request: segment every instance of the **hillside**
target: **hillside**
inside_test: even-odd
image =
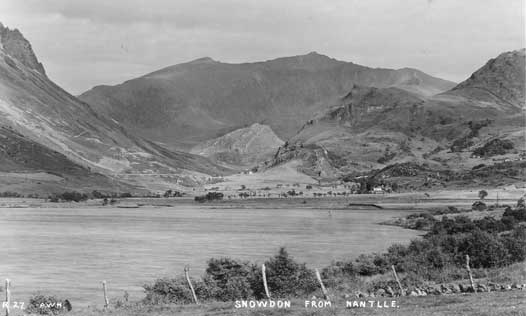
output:
[[[497,57],[490,60],[482,67],[471,75],[468,79],[458,85],[447,93],[475,98],[481,100],[486,100],[504,104],[513,107],[523,108],[525,104],[524,71],[526,67],[526,49],[523,49],[515,51],[503,53]]]
[[[423,97],[399,88],[376,88],[355,85],[346,96],[309,119],[297,134],[290,138],[288,143],[269,164],[273,166],[298,157],[309,157],[303,162],[311,174],[334,173],[335,168],[339,174],[362,172],[383,168],[392,164],[411,162],[426,165],[432,169],[468,170],[480,164],[493,164],[504,159],[518,160],[521,153],[525,150],[523,109],[524,105],[524,87],[525,81],[524,50],[500,54],[475,72],[469,79],[450,90],[431,97]],[[313,163],[315,148],[323,148],[326,153],[321,161],[328,161],[330,165]]]
[[[255,123],[250,126],[233,131],[215,139],[209,140],[192,148],[191,153],[211,158],[216,161],[238,166],[249,165],[260,162],[272,157],[278,148],[284,143],[272,130],[269,126]]]
[[[89,105],[79,100],[56,85],[46,76],[44,68],[37,59],[29,43],[18,30],[11,30],[0,24],[0,113],[0,126],[4,132],[2,146],[10,147],[9,151],[0,151],[0,159],[10,162],[14,170],[42,172],[59,172],[60,177],[79,176],[94,173],[114,177],[141,187],[141,178],[122,177],[123,174],[151,174],[162,173],[174,174],[174,181],[182,181],[193,182],[210,174],[220,174],[226,170],[201,157],[185,153],[172,152],[134,135],[126,130],[121,124],[97,112]],[[40,148],[39,151],[20,151],[11,148],[13,142],[20,142],[18,146]],[[61,166],[56,165],[56,161],[61,161]],[[15,159],[10,154],[17,155]]]
[[[382,88],[396,87],[422,95],[430,95],[445,91],[453,87],[454,83],[436,78],[417,70],[404,68],[399,70],[371,68],[337,60],[314,52],[306,55],[281,58],[263,62],[236,64],[223,63],[209,58],[203,58],[191,62],[168,67],[115,86],[96,86],[79,97],[93,106],[96,111],[116,120],[128,128],[154,141],[163,143],[169,146],[187,150],[200,142],[219,137],[234,130],[256,123],[268,125],[283,140],[296,134],[299,129],[314,114],[346,93],[355,84]]]

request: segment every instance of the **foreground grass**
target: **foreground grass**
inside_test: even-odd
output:
[[[305,315],[395,315],[411,316],[430,315],[442,316],[459,315],[488,316],[505,315],[526,315],[526,291],[511,291],[507,292],[497,292],[457,295],[396,298],[399,308],[345,308],[345,300],[341,298],[334,300],[332,308],[314,309],[305,309],[303,300],[293,300],[291,308],[286,310],[272,309],[236,309],[233,303],[211,303],[200,305],[157,305],[147,306],[141,305],[116,308],[110,308],[106,310],[95,308],[88,308],[81,310],[74,310],[64,315],[73,316],[96,316],[101,315],[124,316],[163,316],[180,315],[184,316],[197,315],[210,315],[219,316],[223,315],[256,316]],[[389,303],[392,298],[385,298]],[[352,298],[348,300],[359,300]]]

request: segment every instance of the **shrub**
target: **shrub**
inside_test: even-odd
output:
[[[0,193],[0,197],[13,197],[17,198],[19,197],[23,197],[23,195],[19,193],[15,192],[5,191]]]
[[[475,149],[473,152],[474,155],[487,157],[488,156],[501,155],[506,154],[507,151],[514,148],[513,142],[509,140],[494,139],[480,147]]]
[[[407,246],[400,244],[392,244],[387,250],[386,256],[389,263],[389,264],[397,266],[401,264],[404,260],[404,258],[408,255],[409,251]]]
[[[474,230],[476,226],[468,217],[464,216],[457,216],[453,219],[446,216],[444,216],[441,220],[436,222],[433,226],[430,231],[426,236],[434,235],[438,235],[455,234],[468,232]]]
[[[165,278],[156,280],[153,284],[148,284],[143,286],[147,296],[143,299],[143,303],[148,304],[164,304],[168,303],[183,304],[189,304],[193,303],[193,299],[192,294],[186,279],[183,276],[171,279]],[[203,281],[192,279],[192,283],[197,296],[201,301],[209,299],[210,295],[209,289]]]
[[[224,194],[219,192],[208,192],[206,195],[202,196],[197,196],[193,199],[197,202],[203,203],[207,201],[222,200],[224,196]]]
[[[266,268],[267,283],[272,295],[278,298],[283,297],[295,297],[309,294],[315,291],[318,287],[314,271],[307,268],[305,264],[297,263],[288,253],[284,248],[280,248],[279,253],[265,262]],[[253,286],[254,294],[259,298],[264,297],[264,291],[260,273],[254,273],[255,277],[253,281]]]
[[[337,261],[332,263],[323,269],[321,273],[324,279],[334,279],[343,277],[354,276],[356,275],[356,270],[352,261]]]
[[[210,288],[211,296],[215,299],[222,301],[229,301],[243,298],[245,299],[253,295],[253,291],[251,287],[251,280],[254,279],[252,266],[247,262],[241,262],[228,258],[222,258],[218,259],[209,259],[206,271],[205,281]]]
[[[502,224],[504,228],[504,230],[510,230],[514,228],[518,223],[518,222],[515,217],[511,216],[503,216],[501,219]]]
[[[50,296],[41,294],[37,294],[29,299],[28,305],[26,309],[29,313],[32,313],[44,315],[57,315],[71,310],[71,303],[67,300],[60,299],[54,296]]]
[[[521,222],[526,221],[526,211],[519,208],[515,209],[515,210],[509,207],[508,206],[505,210],[504,214],[503,212],[503,217],[511,217],[515,218],[516,221]]]
[[[385,268],[387,261],[383,258],[379,258],[379,255],[375,254],[361,254],[355,261],[355,268],[358,274],[364,276],[369,276],[377,274],[382,273],[386,270]]]
[[[457,257],[457,263],[462,264],[466,253],[470,256],[472,267],[477,268],[481,268],[500,267],[508,263],[508,258],[509,254],[506,248],[497,236],[477,229],[463,237],[458,247],[459,253],[463,257]]]
[[[505,247],[509,255],[509,263],[520,262],[526,260],[526,227],[517,226],[513,231],[508,234],[504,235],[502,240]]]
[[[477,201],[472,204],[472,210],[475,211],[483,211],[487,209],[487,208],[486,204],[481,201]]]
[[[99,191],[95,190],[93,192],[92,190],[92,194],[93,198],[97,199],[101,199],[106,198],[109,196]]]
[[[65,192],[61,194],[52,194],[54,195],[48,197],[51,203],[52,202],[66,201],[68,202],[72,201],[76,202],[85,201],[89,198],[86,194],[74,191],[70,191],[72,192]]]

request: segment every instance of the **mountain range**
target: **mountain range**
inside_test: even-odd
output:
[[[525,49],[518,51],[503,53],[478,70],[468,79],[449,90],[436,95],[423,97],[398,88],[382,88],[355,86],[343,97],[337,103],[308,121],[298,133],[289,140],[288,148],[282,148],[280,153],[286,157],[292,157],[298,154],[304,155],[306,145],[320,147],[332,155],[332,165],[345,172],[362,171],[385,167],[390,164],[411,161],[454,170],[470,169],[481,161],[472,155],[474,150],[495,139],[508,140],[514,144],[515,154],[524,153],[525,145],[524,137],[525,125],[524,117]],[[322,171],[313,167],[313,173]]]
[[[524,151],[525,50],[504,53],[489,61],[466,80],[459,84],[433,77],[415,69],[390,69],[372,68],[338,60],[316,53],[252,63],[230,64],[204,58],[164,68],[114,86],[97,86],[75,98],[50,80],[29,43],[18,30],[12,30],[0,24],[0,170],[2,190],[48,192],[72,188],[82,190],[160,190],[175,186],[183,188],[201,184],[211,177],[231,174],[243,169],[268,169],[293,160],[299,161],[299,171],[318,178],[338,178],[347,173],[366,171],[408,161],[439,168],[468,169],[481,162],[473,154],[477,149],[496,140],[512,142],[514,148],[504,153],[518,155]]]
[[[311,116],[346,92],[355,84],[378,87],[397,87],[421,95],[430,95],[445,91],[455,86],[452,82],[432,77],[418,70],[406,68],[398,70],[371,68],[335,59],[313,52],[306,55],[281,58],[264,62],[237,64],[222,63],[209,58],[202,58],[186,63],[168,67],[115,86],[98,86],[80,95],[80,99],[92,105],[97,112],[119,120],[124,126],[152,140],[171,147],[186,149],[196,144],[254,123],[269,125],[281,139],[292,137]]]

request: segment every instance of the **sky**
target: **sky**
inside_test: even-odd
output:
[[[79,94],[97,85],[119,83],[164,67],[208,56],[222,62],[236,63],[267,60],[279,57],[305,54],[314,51],[337,59],[373,67],[397,68],[410,67],[419,69],[431,75],[458,82],[465,79],[488,60],[503,52],[525,47],[524,0],[246,0],[5,0],[0,0],[0,22],[11,28],[18,28],[31,43],[37,56],[44,66],[49,77],[72,94]]]

